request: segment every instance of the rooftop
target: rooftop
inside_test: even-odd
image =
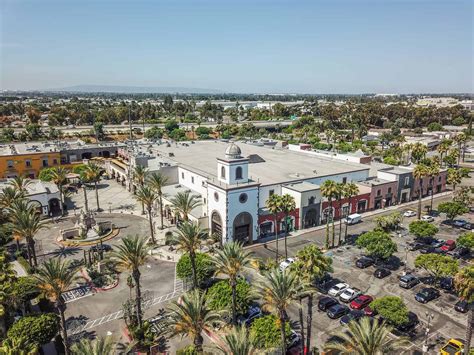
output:
[[[392,181],[376,178],[370,178],[370,179],[356,183],[359,185],[368,186],[376,186],[383,185],[388,183],[392,183]]]
[[[298,183],[293,183],[286,185],[284,185],[284,187],[297,192],[304,192],[316,190],[320,189],[320,186],[315,184],[313,184],[306,182],[296,182]]]
[[[80,140],[75,141],[47,142],[33,142],[10,144],[0,144],[0,156],[16,155],[27,154],[44,153],[64,151],[70,149],[80,149],[101,147],[120,146],[124,146],[124,144],[115,142],[114,143],[110,143],[88,144]]]
[[[50,182],[45,182],[40,180],[34,179],[35,180],[30,180],[30,184],[27,187],[27,188],[28,195],[34,195],[43,193],[52,194],[58,193],[59,191],[57,187],[54,183]],[[0,190],[6,187],[11,186],[9,182],[9,179],[2,179],[4,180],[0,180]]]

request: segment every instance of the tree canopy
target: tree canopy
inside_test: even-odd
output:
[[[393,253],[397,251],[397,244],[393,241],[391,237],[388,233],[381,231],[371,231],[363,234],[357,238],[356,245],[359,247],[365,248],[368,254],[373,257],[380,259],[388,259]]]
[[[439,228],[432,224],[426,221],[416,220],[418,221],[414,221],[409,224],[409,231],[418,238],[430,238],[434,236],[439,230]]]
[[[379,313],[389,324],[397,326],[406,323],[408,320],[408,308],[400,297],[392,296],[385,296],[374,300],[370,305],[371,308]]]
[[[471,250],[474,249],[474,232],[467,232],[458,237],[457,241],[457,245],[467,248]]]
[[[425,270],[435,277],[436,281],[437,280],[442,277],[453,276],[458,270],[458,261],[449,256],[442,255],[438,254],[431,253],[427,254],[419,254],[415,260],[415,267],[424,269]]]
[[[438,207],[438,211],[447,215],[448,219],[452,220],[458,216],[468,212],[469,210],[466,206],[461,204],[457,202],[443,202],[445,203],[441,203]]]
[[[58,324],[58,316],[53,313],[43,313],[43,314],[32,316],[26,316],[21,318],[12,325],[7,334],[8,337],[14,339],[24,338],[29,343],[35,344],[39,346],[50,342],[57,333],[59,329]]]

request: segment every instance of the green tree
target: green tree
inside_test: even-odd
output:
[[[158,197],[158,201],[160,210],[161,226],[162,230],[164,226],[163,221],[163,199],[162,201],[163,193],[163,187],[167,184],[168,180],[166,176],[159,172],[154,172],[148,177],[147,181],[148,185],[155,191]]]
[[[452,221],[453,220],[458,216],[468,212],[469,210],[467,207],[459,203],[455,202],[444,202],[440,204],[439,203],[438,210],[439,212],[444,213],[447,215],[448,219]]]
[[[466,334],[465,338],[466,340],[465,349],[470,349],[471,340],[472,336],[472,332],[474,313],[474,308],[472,305],[474,302],[474,266],[468,266],[458,271],[454,278],[454,286],[456,291],[461,298],[467,301],[470,306],[467,323],[466,330]]]
[[[142,206],[145,206],[147,211],[149,224],[150,233],[151,239],[153,244],[157,244],[156,243],[154,235],[153,216],[152,212],[153,206],[158,197],[157,193],[150,187],[146,185],[139,187],[137,191],[135,196],[137,200],[141,202]]]
[[[211,258],[208,254],[200,253],[196,252],[195,257],[195,262],[197,279],[198,285],[201,285],[210,278],[211,278],[214,272],[213,265]],[[189,254],[183,254],[180,258],[177,264],[176,269],[177,277],[184,280],[193,279],[193,269],[191,261]]]
[[[144,136],[145,138],[150,139],[155,139],[153,140],[161,139],[163,136],[163,131],[162,129],[155,126],[145,131]]]
[[[257,349],[253,345],[251,340],[250,342],[250,332],[246,327],[242,326],[232,327],[232,330],[223,337],[221,337],[217,343],[216,350],[221,354],[225,355],[229,354],[242,355],[254,355],[258,354]]]
[[[238,278],[246,268],[250,267],[253,260],[249,251],[244,250],[239,242],[230,242],[225,244],[221,250],[217,250],[216,254],[211,258],[215,268],[215,274],[218,275],[222,274],[228,277],[229,281],[229,285],[232,291],[231,293],[232,307],[232,322],[235,326],[236,321],[238,302],[237,298]]]
[[[192,269],[192,273],[193,287],[197,288],[199,285],[197,274],[196,259],[196,254],[198,250],[200,250],[202,244],[204,240],[207,236],[207,230],[202,230],[198,223],[185,222],[179,225],[177,233],[173,236],[173,240],[175,243],[178,251],[181,251],[189,255]]]
[[[266,207],[271,214],[273,215],[274,219],[274,228],[276,244],[276,249],[275,260],[278,261],[279,255],[278,234],[278,220],[277,222],[278,214],[283,211],[282,210],[282,201],[281,196],[275,194],[271,194],[273,195],[270,195],[266,202]]]
[[[401,325],[409,321],[408,314],[408,309],[400,297],[392,296],[384,296],[374,300],[371,304],[370,307],[381,315],[390,325],[397,326]]]
[[[189,215],[193,209],[203,204],[199,200],[199,196],[193,195],[188,191],[184,192],[178,192],[175,196],[171,201],[172,206],[178,218],[182,218],[185,222],[189,220]]]
[[[59,314],[60,318],[60,324],[61,334],[63,342],[65,354],[69,355],[69,348],[65,317],[66,305],[63,296],[64,293],[70,289],[78,278],[76,274],[77,269],[71,266],[70,262],[54,258],[56,259],[50,259],[42,264],[38,271],[34,276],[37,282],[38,288],[44,295],[54,303]]]
[[[462,181],[462,176],[460,171],[456,169],[450,168],[447,173],[447,183],[453,186],[453,191],[457,190],[456,189],[456,186],[460,184]]]
[[[349,214],[351,213],[352,199],[354,197],[358,195],[359,193],[359,188],[355,183],[351,182],[344,185],[344,197],[349,199],[349,208]],[[344,241],[345,241],[347,237],[348,227],[348,223],[345,223],[345,232]]]
[[[29,338],[26,336],[21,337],[13,338],[5,338],[0,346],[0,353],[6,355],[34,355],[38,354],[38,346],[35,344],[30,342]]]
[[[141,165],[136,165],[138,166],[135,166],[132,172],[133,181],[136,185],[136,188],[134,185],[134,191],[138,188],[140,188],[144,186],[147,178],[148,176],[148,169],[145,167]],[[143,202],[141,203],[142,209],[142,214],[146,213],[145,212],[144,208],[144,204]]]
[[[287,238],[289,231],[289,225],[288,220],[290,213],[294,211],[296,208],[295,200],[292,196],[288,194],[285,194],[281,196],[281,209],[283,213],[284,217],[285,232],[284,237],[285,255],[285,259],[288,258],[287,245]]]
[[[334,218],[333,199],[337,197],[338,189],[337,185],[334,181],[330,180],[326,180],[321,187],[321,192],[323,196],[327,199],[329,203],[329,207],[327,210],[329,211],[325,217],[326,221],[326,249],[330,248],[329,247],[329,223],[332,222],[332,245],[334,246],[335,235],[334,222]]]
[[[140,329],[142,326],[142,315],[141,292],[141,287],[140,282],[141,276],[140,267],[144,265],[149,257],[149,252],[150,248],[146,243],[146,239],[138,236],[133,237],[131,236],[126,236],[120,245],[116,246],[116,250],[113,251],[111,257],[115,261],[119,270],[129,271],[132,276],[134,281],[136,296],[135,301],[137,322]]]
[[[261,349],[273,349],[278,347],[282,347],[281,326],[278,317],[272,314],[259,318],[255,319],[252,324],[250,328],[250,338],[252,343],[256,348]],[[289,324],[285,324],[285,333],[287,337],[290,333],[291,329]]]
[[[414,221],[409,224],[409,232],[414,235],[415,235],[416,238],[421,238],[423,239],[428,238],[428,239],[434,236],[439,230],[439,228],[432,224],[426,221]]]
[[[429,273],[435,278],[435,282],[438,282],[441,277],[445,277],[452,276],[456,274],[458,270],[458,261],[449,256],[442,255],[438,254],[430,253],[428,254],[421,254],[416,257],[415,262],[415,267],[424,269]]]
[[[33,316],[26,316],[21,318],[12,325],[8,331],[7,337],[14,343],[20,342],[37,348],[44,344],[49,343],[54,338],[58,331],[58,318],[56,314],[52,313],[45,313]]]
[[[167,120],[165,123],[165,129],[168,133],[169,134],[173,131],[177,129],[179,129],[179,125],[177,121],[175,120]]]
[[[104,124],[101,122],[95,122],[93,126],[93,130],[97,140],[99,141],[104,139],[105,137]]]
[[[421,211],[423,191],[423,178],[429,175],[429,169],[426,165],[422,164],[418,164],[413,171],[413,177],[418,180],[418,184],[419,184],[417,192],[418,192],[418,199],[417,218],[420,219],[421,217]]]
[[[89,339],[82,339],[71,347],[71,351],[73,355],[113,355],[117,352],[115,352],[116,345],[111,336],[105,337],[100,337],[93,341]]]
[[[381,325],[366,316],[359,321],[350,321],[348,328],[338,332],[333,336],[337,339],[325,344],[325,350],[332,350],[338,353],[343,354],[371,355],[388,353],[393,352],[398,352],[404,346],[410,344],[407,338],[393,338],[391,335],[392,328],[384,324]]]
[[[64,215],[64,195],[66,186],[68,182],[67,177],[68,172],[65,168],[61,167],[56,167],[51,169],[49,173],[49,181],[53,182],[57,187],[59,191],[60,195],[60,201],[61,215]],[[43,176],[43,178],[48,178],[48,176]],[[41,175],[42,170],[39,174]]]
[[[98,186],[98,182],[99,184],[101,178],[102,170],[97,164],[90,162],[86,167],[83,173],[84,176],[87,181],[94,184],[95,193],[96,199],[97,211],[101,211],[100,206],[99,199]]]
[[[368,254],[373,257],[377,259],[388,259],[393,253],[397,251],[397,245],[392,239],[389,234],[381,231],[373,231],[371,232],[367,232],[363,234],[357,239],[356,244],[359,247],[365,248]]]
[[[466,232],[459,236],[457,240],[457,245],[463,247],[473,250],[474,248],[474,232]]]
[[[207,293],[207,297],[209,301],[208,304],[211,310],[220,311],[226,311],[234,315],[234,297],[235,299],[235,314],[244,314],[247,312],[250,305],[251,297],[251,289],[250,284],[243,279],[239,279],[236,281],[235,292],[227,280],[222,280],[216,283],[209,288]]]

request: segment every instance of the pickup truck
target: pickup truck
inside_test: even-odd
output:
[[[443,355],[462,355],[464,347],[464,342],[462,341],[463,340],[451,338],[440,350],[440,354]]]

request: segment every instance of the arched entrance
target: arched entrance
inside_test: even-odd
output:
[[[35,212],[38,214],[42,215],[43,214],[43,210],[42,205],[39,201],[35,200],[30,200],[30,202],[31,206],[35,208]]]
[[[306,212],[306,213],[304,217],[304,228],[308,228],[313,227],[317,225],[317,213],[316,209],[312,208]]]
[[[239,241],[245,243],[251,243],[253,234],[252,233],[253,220],[251,215],[247,212],[242,212],[235,217],[233,224],[233,241]]]
[[[83,154],[82,152],[81,158],[84,159],[91,159],[92,157],[92,153],[90,152],[84,152]]]
[[[222,220],[220,214],[216,211],[214,211],[211,216],[211,234],[214,235],[221,237],[222,237]]]
[[[103,157],[106,158],[110,158],[110,152],[108,151],[103,151],[102,154]]]
[[[59,199],[55,198],[53,198],[48,201],[49,209],[49,214],[53,216],[60,213],[61,209],[60,208],[60,203]]]

